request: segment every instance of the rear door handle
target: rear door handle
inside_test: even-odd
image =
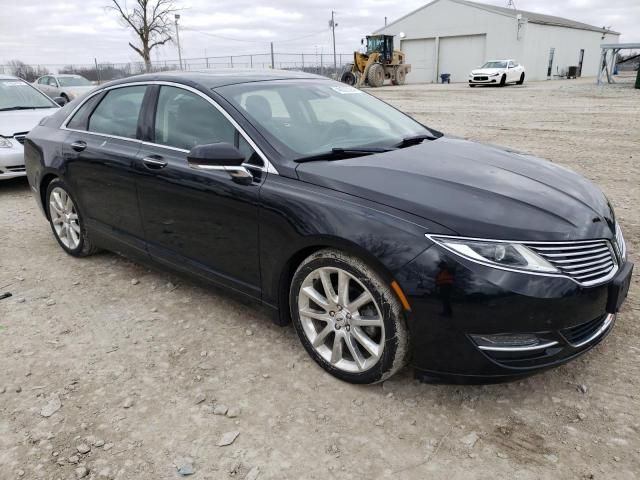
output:
[[[166,161],[162,160],[162,157],[156,156],[148,156],[143,158],[143,162],[146,167],[150,169],[160,169],[164,168],[168,164]]]
[[[71,144],[72,149],[75,151],[80,152],[86,149],[87,147],[87,143],[84,141],[83,141],[79,140],[81,141],[76,141],[72,143]]]

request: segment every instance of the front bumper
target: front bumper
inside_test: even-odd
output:
[[[469,77],[469,84],[480,85],[485,84],[495,84],[499,82],[501,77],[500,76],[496,76],[476,75],[478,76]]]
[[[505,381],[524,376],[565,363],[595,346],[612,330],[616,316],[607,312],[610,282],[592,287],[583,287],[570,279],[497,270],[462,259],[436,246],[432,246],[397,273],[396,277],[409,299],[412,310],[408,317],[412,343],[412,363],[418,378],[428,381],[440,380],[470,383]],[[519,347],[512,345],[503,348],[500,344],[480,343],[477,338],[503,338],[502,336],[535,337],[537,342]],[[442,283],[440,279],[443,268],[450,272],[448,283]]]
[[[11,137],[10,141],[13,145],[9,148],[0,148],[0,181],[3,180],[18,177],[22,177],[26,175],[24,156],[24,150],[23,145]]]

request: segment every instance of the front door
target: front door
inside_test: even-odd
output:
[[[110,90],[104,95],[99,94],[87,101],[65,127],[70,130],[63,147],[63,154],[67,160],[68,171],[66,177],[70,183],[89,228],[107,237],[121,241],[144,253],[144,238],[136,194],[134,165],[141,143],[137,138],[138,119],[147,86],[129,86]]]
[[[138,155],[137,170],[139,200],[148,249],[151,256],[174,267],[192,272],[255,297],[260,297],[260,274],[258,248],[258,193],[264,174],[257,161],[255,153],[224,114],[207,99],[195,92],[174,86],[163,85],[159,88],[149,141],[144,143]],[[253,184],[243,185],[235,182],[226,171],[202,171],[190,167],[187,160],[188,152],[193,146],[227,141],[245,152],[249,163],[256,162]]]

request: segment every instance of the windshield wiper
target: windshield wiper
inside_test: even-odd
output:
[[[35,109],[50,108],[54,108],[51,106],[12,106],[14,107],[10,107],[0,108],[0,111],[19,110],[28,110]]]
[[[330,151],[321,153],[298,158],[294,160],[297,163],[301,163],[324,160],[332,161],[333,160],[339,160],[387,152],[395,149],[396,148],[382,147],[365,147],[361,148],[334,148]]]
[[[425,140],[436,140],[438,137],[428,134],[421,134],[405,138],[399,143],[393,146],[399,148],[404,148],[410,146],[416,145],[421,143]]]

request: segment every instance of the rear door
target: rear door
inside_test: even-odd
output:
[[[144,253],[144,238],[136,192],[134,165],[141,143],[138,130],[140,112],[147,88],[144,84],[114,88],[90,98],[74,115],[66,126],[69,131],[63,150],[67,168],[66,179],[70,182],[82,213],[89,227],[105,238],[124,243]]]
[[[197,92],[177,86],[163,85],[158,88],[156,109],[150,108],[145,122],[153,126],[147,131],[148,137],[138,154],[138,194],[148,250],[152,257],[173,267],[199,274],[211,280],[255,297],[260,297],[260,276],[258,246],[258,192],[265,175],[261,158],[218,106]],[[226,171],[204,171],[190,168],[186,155],[193,146],[216,142],[229,142],[245,153],[247,167],[253,174],[253,182],[249,185],[236,183]]]

